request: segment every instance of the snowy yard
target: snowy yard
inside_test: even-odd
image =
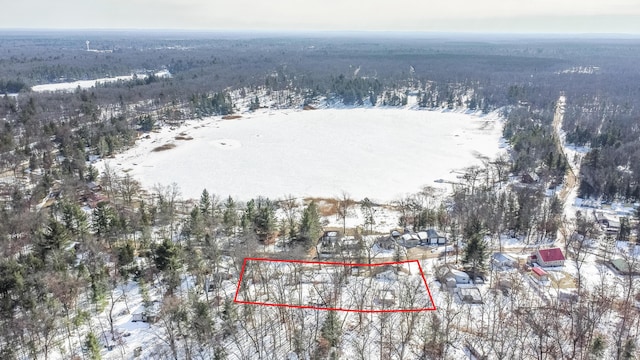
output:
[[[398,264],[375,264],[371,266],[346,266],[346,264],[278,261],[279,262],[257,259],[245,260],[245,270],[235,300],[242,303],[274,306],[322,308],[361,312],[394,311],[420,311],[435,308],[431,301],[431,296],[417,262]]]

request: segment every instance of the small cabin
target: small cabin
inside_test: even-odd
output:
[[[609,262],[614,269],[621,275],[632,275],[637,276],[640,272],[638,271],[636,266],[632,266],[634,267],[630,269],[629,262],[624,260],[625,259],[617,258],[613,259]]]
[[[158,318],[154,315],[148,314],[145,312],[141,312],[143,313],[137,313],[132,315],[132,322],[136,322],[155,323],[157,319]]]

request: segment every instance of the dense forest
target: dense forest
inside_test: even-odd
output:
[[[373,104],[395,106],[406,104],[406,90],[418,91],[421,107],[465,107],[487,111],[509,105],[525,104],[532,117],[541,118],[552,111],[559,93],[563,92],[568,100],[564,126],[569,143],[591,146],[591,153],[585,157],[581,181],[581,195],[598,198],[634,200],[640,192],[636,170],[637,108],[634,102],[638,95],[638,71],[634,63],[638,44],[632,40],[532,40],[522,43],[503,39],[484,42],[441,39],[340,39],[291,37],[286,39],[234,38],[230,35],[212,40],[201,34],[186,40],[171,34],[144,34],[142,40],[128,33],[105,34],[30,34],[33,38],[25,39],[23,34],[4,35],[0,59],[0,88],[3,93],[26,93],[17,99],[5,98],[1,105],[4,122],[2,150],[10,149],[9,134],[24,129],[23,143],[38,135],[32,132],[53,131],[54,123],[62,118],[75,119],[80,115],[96,118],[117,118],[135,105],[135,112],[162,111],[164,119],[232,113],[233,107],[225,93],[231,89],[286,91],[292,96],[302,96],[308,104],[320,97],[327,96],[345,104],[359,106]],[[169,78],[150,77],[106,84],[71,98],[80,103],[68,107],[69,95],[28,93],[29,88],[37,84],[109,77],[139,72],[152,73],[164,68],[173,75]],[[105,52],[86,52],[83,38],[92,35],[93,46]],[[109,142],[110,151],[126,143],[127,135]],[[102,135],[97,135],[88,144],[93,150]],[[283,106],[292,105],[285,95],[278,99]],[[54,107],[60,116],[50,116]]]
[[[282,355],[264,341],[268,323],[280,325],[289,349],[301,358],[338,358],[340,345],[365,350],[374,340],[345,336],[349,315],[288,310],[277,313],[250,307],[237,308],[223,293],[224,271],[237,276],[244,257],[256,255],[268,244],[282,243],[287,250],[279,257],[303,258],[312,253],[322,230],[320,206],[313,201],[257,198],[245,203],[204,189],[200,199],[182,199],[177,185],[159,185],[147,192],[129,175],[94,168],[91,159],[111,157],[134,145],[137,138],[159,127],[214,115],[226,116],[267,106],[279,108],[329,105],[407,107],[409,95],[417,98],[417,108],[439,110],[501,111],[505,120],[503,134],[509,145],[508,157],[486,160],[483,167],[468,168],[448,198],[437,204],[429,188],[389,205],[399,212],[398,227],[415,229],[436,228],[469,245],[459,261],[473,274],[487,272],[487,248],[483,235],[496,240],[507,233],[528,245],[553,240],[562,229],[564,204],[558,195],[546,196],[546,190],[566,183],[571,162],[579,161],[578,183],[580,197],[631,203],[640,201],[640,69],[637,65],[640,41],[608,39],[420,38],[347,36],[330,38],[320,35],[278,37],[197,33],[192,34],[105,32],[80,33],[1,32],[0,37],[0,214],[0,359],[47,358],[51,357],[100,359],[99,333],[110,333],[114,340],[114,306],[127,298],[126,287],[135,282],[147,307],[153,304],[152,294],[159,293],[163,351],[155,354],[161,358],[228,358],[232,344],[252,344],[232,351],[240,359],[269,358]],[[635,358],[637,342],[636,278],[621,279],[625,294],[613,298],[604,279],[596,289],[577,286],[577,294],[585,299],[566,308],[563,303],[534,300],[523,292],[494,293],[475,329],[461,329],[460,318],[478,316],[453,309],[448,297],[442,312],[387,318],[375,315],[366,321],[378,330],[379,358],[448,358],[463,339],[488,358],[597,358],[603,354],[616,359]],[[344,221],[356,207],[365,215],[365,225],[355,234],[359,261],[367,262],[366,228],[375,222],[374,205],[367,199],[350,199],[344,194],[330,214]],[[31,90],[38,85],[131,75],[135,77],[68,92],[39,92]],[[562,95],[566,100],[561,128],[569,145],[588,149],[582,159],[567,159],[553,124]],[[614,336],[603,334],[597,322],[615,310],[619,315]],[[506,186],[509,177],[533,173],[541,186]],[[572,225],[578,235],[588,237],[598,233],[589,222],[579,216]],[[499,304],[506,298],[522,306],[508,314]],[[583,249],[566,239],[566,248],[572,247],[577,265]],[[629,240],[630,223],[622,223],[618,239]],[[397,335],[411,350],[390,345]],[[102,325],[91,318],[104,313],[109,321]],[[193,279],[194,291],[181,287],[186,278]],[[315,326],[295,328],[315,316]],[[503,319],[509,319],[503,330],[494,325]],[[561,327],[568,322],[573,328],[564,334]],[[272,101],[263,105],[257,94]],[[216,288],[217,297],[209,293],[209,286]],[[404,332],[392,335],[394,325]],[[155,75],[166,70],[171,76]]]

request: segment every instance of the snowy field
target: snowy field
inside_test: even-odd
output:
[[[494,157],[504,145],[501,139],[502,123],[497,113],[483,116],[452,112],[421,111],[404,109],[357,108],[353,109],[326,109],[310,111],[278,110],[249,113],[236,120],[222,120],[218,117],[190,121],[178,128],[165,127],[139,140],[134,148],[109,160],[109,167],[128,172],[148,190],[158,183],[165,185],[177,183],[184,198],[198,198],[204,188],[221,196],[230,195],[240,200],[247,200],[259,195],[275,198],[291,195],[298,197],[337,197],[344,191],[356,199],[367,197],[375,201],[390,201],[419,190],[425,185],[449,187],[446,183],[435,182],[441,179],[457,182],[458,170],[468,166],[481,163],[480,156]],[[162,151],[152,151],[166,145],[175,147]]]
[[[140,79],[146,78],[147,74],[131,74],[133,75],[120,76],[88,80],[83,80],[70,82],[54,83],[38,85],[32,87],[32,91],[37,92],[54,92],[56,91],[71,92],[75,90],[79,87],[83,89],[94,87],[96,84],[114,82],[121,80],[122,81],[127,81],[132,80],[134,76]],[[172,77],[168,70],[163,70],[155,73],[155,76],[160,77]]]

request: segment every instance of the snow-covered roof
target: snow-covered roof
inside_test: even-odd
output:
[[[430,229],[426,230],[427,233],[430,238],[433,238],[438,237],[437,231],[434,229]]]
[[[455,269],[450,269],[450,271],[454,276],[459,277],[468,278],[469,276],[468,274],[462,271]]]
[[[415,234],[406,234],[402,235],[403,240],[407,241],[410,240],[419,240],[419,237]]]
[[[497,262],[503,263],[508,262],[515,262],[515,259],[503,253],[498,252],[493,254],[492,258]]]

